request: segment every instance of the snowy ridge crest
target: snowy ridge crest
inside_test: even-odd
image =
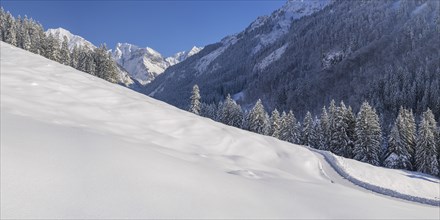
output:
[[[76,35],[73,34],[69,31],[60,27],[60,28],[53,29],[49,29],[44,33],[47,35],[51,34],[61,42],[63,42],[64,38],[64,36],[66,36],[68,41],[68,46],[69,50],[73,50],[74,47],[86,47],[91,49],[95,49],[97,47],[90,42],[84,39],[83,37]]]

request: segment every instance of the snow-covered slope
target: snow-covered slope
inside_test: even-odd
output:
[[[302,147],[230,127],[199,117],[143,95],[1,42],[1,218],[94,218],[253,218],[359,218],[438,219],[440,215],[437,207],[404,201],[376,194],[355,186],[335,173],[320,155]],[[422,184],[429,188],[426,192],[433,194],[438,193],[438,178],[408,180],[410,176],[399,177],[399,184]],[[374,166],[374,182],[381,182],[381,176],[393,171]],[[363,170],[363,166],[352,166]]]
[[[113,51],[113,57],[116,62],[127,70],[133,78],[134,78],[144,85],[149,83],[154,80],[156,76],[162,73],[170,66],[174,65],[199,52],[202,48],[197,47],[193,47],[190,51],[186,52],[187,51],[180,52],[168,58],[164,58],[160,53],[149,47],[143,48],[127,43],[118,43]]]
[[[64,38],[64,36],[66,36],[68,41],[68,46],[71,51],[75,46],[80,47],[87,47],[91,49],[93,49],[97,47],[90,42],[86,40],[82,37],[77,35],[72,34],[71,32],[65,29],[61,28],[57,28],[55,29],[49,29],[45,32],[47,36],[48,35],[51,34],[55,37],[61,42],[63,42]]]

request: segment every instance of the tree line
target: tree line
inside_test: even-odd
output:
[[[309,146],[317,149],[330,151],[334,154],[379,166],[383,166],[389,168],[410,170],[440,176],[440,166],[439,162],[440,156],[440,129],[437,125],[433,112],[429,108],[422,114],[417,127],[415,118],[412,110],[401,107],[389,134],[386,137],[382,131],[381,121],[375,109],[367,101],[363,102],[358,113],[354,113],[351,107],[346,105],[342,101],[338,106],[333,99],[328,107],[324,106],[319,116],[314,116],[308,111],[305,116],[302,123],[298,121],[292,111],[280,113],[276,108],[271,114],[267,113],[260,98],[250,110],[246,111],[228,95],[223,102],[207,104],[201,101],[199,86],[194,85],[190,99],[189,111],[195,114],[203,116],[225,124],[260,134],[274,137],[284,141]]]
[[[57,38],[51,34],[45,34],[43,26],[38,22],[31,18],[29,19],[25,16],[24,18],[12,16],[10,12],[5,12],[2,7],[0,10],[0,39],[5,42],[33,53],[41,55],[49,59],[101,78],[114,83],[117,82],[118,69],[117,65],[112,59],[105,44],[104,44],[97,48],[90,48],[86,46],[76,46],[71,50],[69,50],[67,37],[65,35],[62,42]]]

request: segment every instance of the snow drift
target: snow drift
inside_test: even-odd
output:
[[[439,219],[439,207],[414,203],[376,194],[356,186],[336,174],[320,155],[305,148],[217,123],[194,115],[130,90],[1,42],[1,218],[341,218],[424,218]],[[410,177],[403,177],[398,180],[403,184],[416,184],[423,183],[429,193],[438,194],[438,179],[407,181]],[[375,168],[374,173],[378,177],[394,171]],[[380,182],[382,178],[370,178]]]

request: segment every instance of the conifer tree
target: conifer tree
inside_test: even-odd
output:
[[[202,103],[201,106],[201,111],[200,115],[204,117],[209,118],[213,120],[217,120],[217,114],[218,108],[216,104],[214,103],[209,104],[205,103]]]
[[[438,175],[439,171],[438,167],[439,167],[438,155],[435,138],[435,132],[436,127],[433,126],[436,124],[433,114],[429,108],[427,111],[423,113],[421,121],[419,126],[419,130],[417,138],[416,153],[416,161],[417,171],[422,172],[433,175]]]
[[[22,44],[22,48],[25,50],[30,51],[31,47],[31,41],[29,33],[30,25],[31,25],[29,20],[25,15],[25,17],[22,22],[22,24],[20,28],[21,32]]]
[[[267,112],[266,112],[262,103],[260,99],[259,98],[255,105],[252,109],[247,116],[247,125],[248,130],[259,134],[267,135],[269,132],[269,126],[270,128],[269,122],[269,118]]]
[[[279,139],[280,137],[281,123],[281,119],[279,113],[277,109],[276,109],[274,110],[273,110],[271,115],[270,122],[271,124],[270,129],[270,133],[269,133],[271,136]]]
[[[191,102],[189,111],[197,115],[200,115],[201,103],[200,101],[201,99],[199,88],[197,84],[193,85],[192,94],[190,98]]]
[[[59,62],[60,60],[60,47],[58,39],[56,39],[51,33],[46,37],[44,46],[45,50],[45,52],[44,56],[49,59],[54,61]]]
[[[310,140],[311,140],[310,146],[315,147],[313,148],[319,149],[321,145],[321,133],[322,133],[320,121],[315,115],[315,119],[314,119],[312,132],[310,136]]]
[[[225,124],[239,128],[241,128],[242,123],[243,119],[243,113],[241,107],[231,98],[230,94],[228,94],[226,99],[219,109],[219,121]]]
[[[320,122],[321,132],[319,135],[320,136],[319,138],[320,140],[319,149],[324,150],[328,150],[329,146],[330,127],[329,117],[327,113],[327,111],[325,107],[323,107],[320,118]]]
[[[356,120],[356,135],[357,139],[355,143],[354,154],[354,159],[374,165],[379,165],[379,154],[381,147],[381,130],[378,117],[375,111],[368,103],[369,102],[364,102],[361,107]]]
[[[4,41],[14,46],[17,46],[17,28],[15,20],[13,16],[8,12],[7,11],[5,18],[4,37]]]
[[[348,141],[349,141],[348,144],[347,149],[350,153],[344,155],[348,158],[353,158],[353,153],[354,145],[356,138],[356,134],[355,130],[356,124],[356,118],[351,107],[352,106],[349,106],[345,113],[345,122],[347,126],[346,135],[347,133]]]
[[[78,68],[79,70],[78,66],[79,52],[79,51],[78,47],[75,45],[72,50],[70,57],[70,66],[76,69]]]
[[[70,65],[70,52],[68,46],[68,41],[66,36],[64,36],[60,52],[60,62],[65,65]]]
[[[411,169],[412,165],[411,164],[411,156],[405,143],[405,140],[402,140],[404,132],[400,130],[406,128],[401,126],[404,119],[403,110],[401,109],[400,113],[397,118],[395,122],[389,135],[388,142],[387,156],[384,162],[384,165],[389,168],[402,169]]]
[[[346,117],[347,115],[347,111],[346,107],[342,101],[341,106],[337,107],[333,110],[332,117],[330,123],[330,144],[329,142],[330,151],[338,155],[343,156],[348,158],[351,157],[352,149],[349,149],[349,139],[347,134],[348,126]]]
[[[301,134],[301,142],[303,145],[310,146],[311,139],[311,135],[313,128],[313,121],[311,113],[308,111],[306,114],[306,115],[303,122]]]
[[[3,8],[4,7],[0,7],[0,39],[1,41],[5,41],[6,22],[6,13]]]
[[[386,167],[401,169],[407,169],[411,170],[414,168],[415,152],[416,130],[415,121],[413,116],[412,111],[405,109],[402,106],[399,111],[398,117],[396,119],[391,132],[389,136],[389,141],[385,163]]]
[[[296,119],[292,111],[289,111],[288,115],[283,112],[281,119],[282,117],[282,125],[280,129],[280,139],[291,143],[298,144],[300,143],[300,136],[301,138],[300,131],[300,127],[299,127]]]

